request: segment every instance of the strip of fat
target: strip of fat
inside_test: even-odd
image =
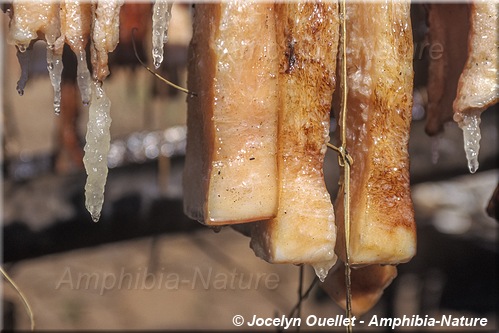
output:
[[[339,31],[339,17],[337,2],[317,2],[281,3],[276,5],[277,39],[279,54],[279,97],[278,157],[279,181],[279,202],[277,216],[267,221],[253,224],[251,246],[257,255],[272,263],[312,264],[320,278],[324,278],[328,270],[336,261],[334,250],[336,235],[333,206],[324,182],[323,167],[324,157],[329,139],[329,127],[332,96],[335,86],[336,59]]]
[[[187,215],[208,225],[224,225],[268,219],[275,216],[277,208],[277,165],[276,161],[277,139],[277,91],[278,61],[276,45],[274,6],[256,1],[230,1],[221,3],[195,4],[193,37],[190,46],[188,84],[188,89],[197,95],[188,97],[188,127],[186,159],[184,173],[184,210]]]
[[[470,30],[468,40],[468,57],[462,73],[459,79],[456,98],[454,101],[454,120],[458,123],[462,121],[465,115],[469,115],[478,114],[499,101],[499,41],[498,36],[499,32],[498,21],[499,8],[497,3],[493,1],[491,2],[476,2],[470,5]]]
[[[347,149],[352,158],[350,190],[350,263],[354,265],[379,264],[396,264],[410,260],[416,253],[416,232],[413,207],[410,193],[408,145],[412,106],[413,76],[412,58],[413,48],[409,1],[387,1],[383,2],[356,2],[347,4],[347,76],[348,94],[346,128]],[[345,261],[344,195],[341,187],[335,205],[338,230],[337,254]]]

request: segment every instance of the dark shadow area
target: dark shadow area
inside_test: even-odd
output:
[[[139,190],[126,192],[116,197],[106,197],[102,215],[100,221],[96,223],[92,222],[84,205],[85,199],[83,190],[85,178],[80,175],[74,177],[76,182],[70,188],[62,185],[56,191],[63,191],[74,212],[70,218],[63,220],[55,220],[44,228],[34,231],[24,220],[14,220],[3,227],[3,262],[12,262],[54,253],[146,236],[157,235],[165,233],[185,232],[203,228],[201,224],[184,216],[181,198],[175,198],[158,195],[152,198],[148,198]],[[111,169],[109,175],[109,182],[116,186],[127,187],[126,181],[127,177],[122,177],[123,173],[130,176],[141,177],[157,170],[154,162],[141,165],[129,166],[119,169]],[[25,180],[15,186],[37,186]]]

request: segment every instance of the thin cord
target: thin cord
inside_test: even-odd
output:
[[[26,297],[24,295],[20,289],[3,268],[4,267],[0,266],[0,271],[4,277],[11,285],[16,291],[20,297],[27,312],[30,320],[30,325],[31,331],[33,331],[35,327],[35,323],[34,316],[33,312]]]
[[[298,294],[299,300],[298,302],[299,306],[297,309],[297,317],[300,318],[301,318],[301,312],[302,308],[301,303],[303,289],[304,275],[304,265],[300,265],[299,270],[299,279]],[[297,327],[297,332],[299,332],[300,326]]]
[[[344,197],[344,219],[345,253],[345,273],[346,295],[346,314],[349,319],[349,324],[346,328],[348,333],[353,331],[351,320],[352,315],[351,302],[351,278],[350,255],[350,226],[351,222],[350,213],[350,170],[353,160],[348,153],[346,145],[346,125],[348,88],[347,81],[347,71],[346,24],[346,0],[340,1],[341,37],[341,67],[342,71],[341,80],[342,94],[340,119],[341,121],[341,130],[340,134],[341,138],[341,146],[337,147],[328,142],[327,146],[338,153],[339,164],[343,169],[344,173],[342,186]]]
[[[352,160],[348,154],[346,144],[346,125],[348,88],[347,79],[347,68],[346,27],[346,0],[342,0],[340,6],[340,12],[342,31],[342,89],[342,115],[341,136],[343,156],[344,180],[343,188],[344,190],[344,221],[345,243],[345,252],[346,256],[345,269],[346,291],[346,314],[349,319],[349,324],[347,327],[347,332],[352,332],[351,315],[351,279],[350,256],[350,173],[350,167]]]
[[[318,282],[319,280],[317,276],[315,276],[314,279],[308,288],[303,295],[302,294],[298,302],[293,308],[288,316],[288,318],[294,317],[298,309],[301,305],[301,304],[309,295],[313,288]]]

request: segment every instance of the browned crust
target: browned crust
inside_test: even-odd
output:
[[[212,167],[208,162],[212,159],[213,151],[213,107],[205,107],[211,106],[214,99],[214,85],[212,81],[216,70],[216,62],[211,60],[215,58],[215,53],[209,42],[214,37],[206,38],[202,34],[216,35],[220,24],[221,6],[216,4],[197,4],[194,12],[193,23],[193,35],[189,47],[189,60],[187,84],[188,90],[197,94],[197,96],[188,95],[187,125],[188,129],[183,184],[184,182],[184,211],[192,218],[199,221],[204,220],[204,214],[206,207],[201,207],[197,203],[205,201],[209,185],[208,173],[204,171]],[[204,87],[212,87],[207,89]]]
[[[453,102],[456,96],[459,77],[467,59],[468,42],[467,38],[463,37],[468,35],[470,27],[469,20],[470,11],[468,4],[449,4],[439,3],[439,4],[428,4],[428,21],[429,29],[428,33],[429,51],[429,66],[427,86],[428,100],[425,131],[428,135],[433,136],[442,132],[444,128],[444,124],[452,120],[453,114]],[[440,48],[444,51],[433,54],[432,48]]]
[[[351,286],[352,314],[356,316],[361,316],[373,308],[377,303],[383,294],[383,292],[397,276],[397,270],[395,266],[387,265],[369,265],[364,267],[351,270]],[[319,285],[341,308],[346,309],[346,290],[345,267],[343,263],[326,278],[325,282]]]

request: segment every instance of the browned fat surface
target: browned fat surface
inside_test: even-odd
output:
[[[220,20],[220,5],[196,5],[193,21],[193,34],[189,49],[188,89],[198,95],[188,97],[188,110],[187,125],[188,129],[185,166],[183,179],[184,189],[184,211],[189,217],[204,222],[206,196],[209,179],[209,171],[214,146],[213,109],[212,105],[214,100],[213,78],[215,77],[216,70],[215,53],[210,44],[213,39]]]
[[[391,283],[397,275],[397,270],[395,266],[387,265],[370,265],[356,269],[352,269],[350,274],[351,280],[351,300],[352,314],[358,316],[362,315],[374,307],[381,297],[384,291]],[[346,310],[346,297],[345,268],[342,264],[326,278],[325,282],[320,284],[321,288],[339,305]]]
[[[273,263],[298,263],[320,264],[325,267],[326,272],[335,261],[334,248],[336,235],[333,207],[324,182],[323,171],[323,162],[329,135],[329,115],[335,82],[336,57],[338,42],[339,17],[337,3],[304,2],[280,4],[276,5],[277,39],[280,60],[279,71],[279,133],[278,142],[279,188],[279,204],[277,216],[269,221],[258,223],[253,231],[251,246],[259,256]]]
[[[412,66],[412,35],[409,17],[409,2],[395,2],[386,4],[374,3],[356,3],[347,5],[347,34],[348,108],[346,124],[347,128],[347,149],[354,161],[351,169],[350,198],[351,225],[350,230],[350,263],[355,264],[393,264],[407,261],[415,254],[416,240],[413,208],[410,194],[408,148],[409,128],[411,119],[413,71]],[[341,188],[335,204],[339,236],[336,248],[338,254],[345,260],[343,192]]]
[[[187,215],[208,224],[215,225],[238,223],[265,219],[275,216],[277,207],[277,166],[276,162],[277,118],[277,53],[275,41],[275,26],[273,5],[247,2],[241,3],[228,2],[220,4],[196,5],[193,38],[191,43],[188,88],[199,95],[188,99],[188,136],[186,162],[184,173],[184,207]]]
[[[462,37],[468,35],[469,29],[469,5],[464,3],[456,4],[435,3],[428,5],[428,20],[429,30],[428,34],[429,44],[429,62],[427,91],[428,95],[428,101],[425,132],[430,135],[436,135],[443,131],[443,127],[445,123],[452,120],[453,114],[453,102],[456,96],[458,80],[466,61],[468,45],[467,38]],[[434,49],[441,48],[442,52],[431,52]]]

